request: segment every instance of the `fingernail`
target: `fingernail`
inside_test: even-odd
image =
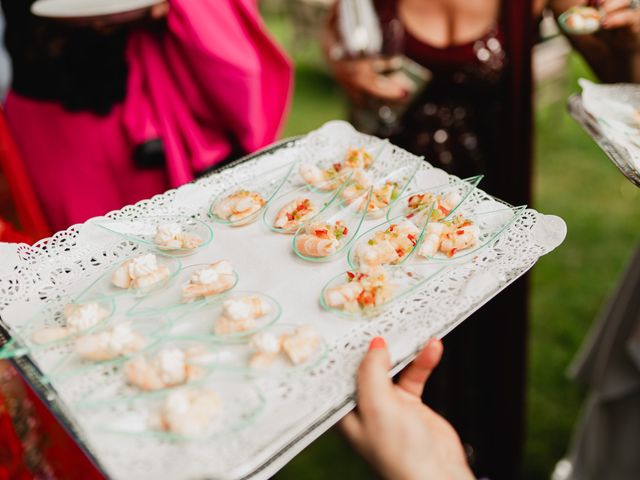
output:
[[[384,339],[382,337],[378,336],[372,339],[369,346],[369,351],[377,349],[382,349],[386,347],[386,343]]]

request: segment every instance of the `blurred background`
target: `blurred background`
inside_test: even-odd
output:
[[[568,225],[568,236],[561,248],[541,259],[533,271],[529,351],[526,448],[523,478],[529,480],[549,478],[557,461],[566,453],[574,425],[580,411],[585,392],[567,377],[566,370],[605,300],[613,291],[638,239],[640,230],[639,190],[623,177],[597,146],[567,114],[565,105],[569,95],[580,90],[576,81],[581,77],[595,79],[581,58],[571,50],[565,39],[558,35],[553,19],[547,17],[541,26],[542,43],[536,46],[534,53],[535,93],[535,154],[534,209],[563,217]],[[267,27],[293,58],[296,66],[296,85],[292,108],[284,134],[288,136],[306,133],[328,120],[346,117],[345,99],[326,69],[320,50],[318,39],[325,12],[332,0],[260,0]],[[371,478],[373,473],[336,432],[329,432],[309,447],[278,474],[277,479]],[[510,340],[498,337],[497,342]]]

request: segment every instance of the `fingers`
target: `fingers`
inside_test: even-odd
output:
[[[392,79],[381,75],[375,75],[371,77],[370,81],[362,85],[364,90],[370,95],[383,100],[396,101],[403,99],[407,96],[407,89]]]
[[[601,9],[603,10],[605,14],[611,14],[619,10],[627,10],[630,5],[630,0],[606,0],[600,4]]]
[[[375,337],[371,341],[368,351],[360,365],[357,377],[358,401],[358,407],[362,414],[366,416],[370,413],[374,414],[382,409],[392,400],[393,394],[393,386],[391,380],[388,375],[390,368],[390,361],[388,352],[385,341],[382,337]]]
[[[363,429],[361,421],[356,412],[352,411],[345,416],[340,421],[338,425],[340,429],[347,438],[353,443],[357,445],[361,443],[364,439],[363,434]]]
[[[615,12],[606,16],[603,23],[603,27],[606,29],[610,29],[626,27],[636,27],[640,22],[639,16],[639,12],[634,10],[630,10],[626,9]]]
[[[436,339],[430,339],[416,358],[403,372],[400,377],[397,385],[410,394],[419,397],[421,396],[426,382],[430,375],[441,359],[443,351],[443,346],[440,340]]]

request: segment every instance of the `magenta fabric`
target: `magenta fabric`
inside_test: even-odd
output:
[[[128,47],[129,76],[125,101],[104,118],[87,113],[69,113],[55,103],[34,101],[11,93],[7,99],[6,113],[25,163],[52,227],[57,230],[150,196],[192,180],[195,174],[224,160],[236,144],[249,153],[271,143],[277,138],[286,115],[292,89],[292,68],[287,58],[269,37],[259,16],[255,0],[171,0],[166,32],[161,35],[140,31],[131,34]],[[143,141],[157,137],[163,140],[167,156],[166,171],[142,170],[133,166],[132,149]]]

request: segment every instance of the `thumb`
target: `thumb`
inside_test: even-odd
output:
[[[392,382],[388,375],[390,368],[390,361],[386,343],[382,337],[375,337],[370,342],[369,349],[360,365],[357,378],[358,400],[358,407],[361,412],[366,415],[368,411],[377,410],[387,404],[393,393],[393,387]]]

